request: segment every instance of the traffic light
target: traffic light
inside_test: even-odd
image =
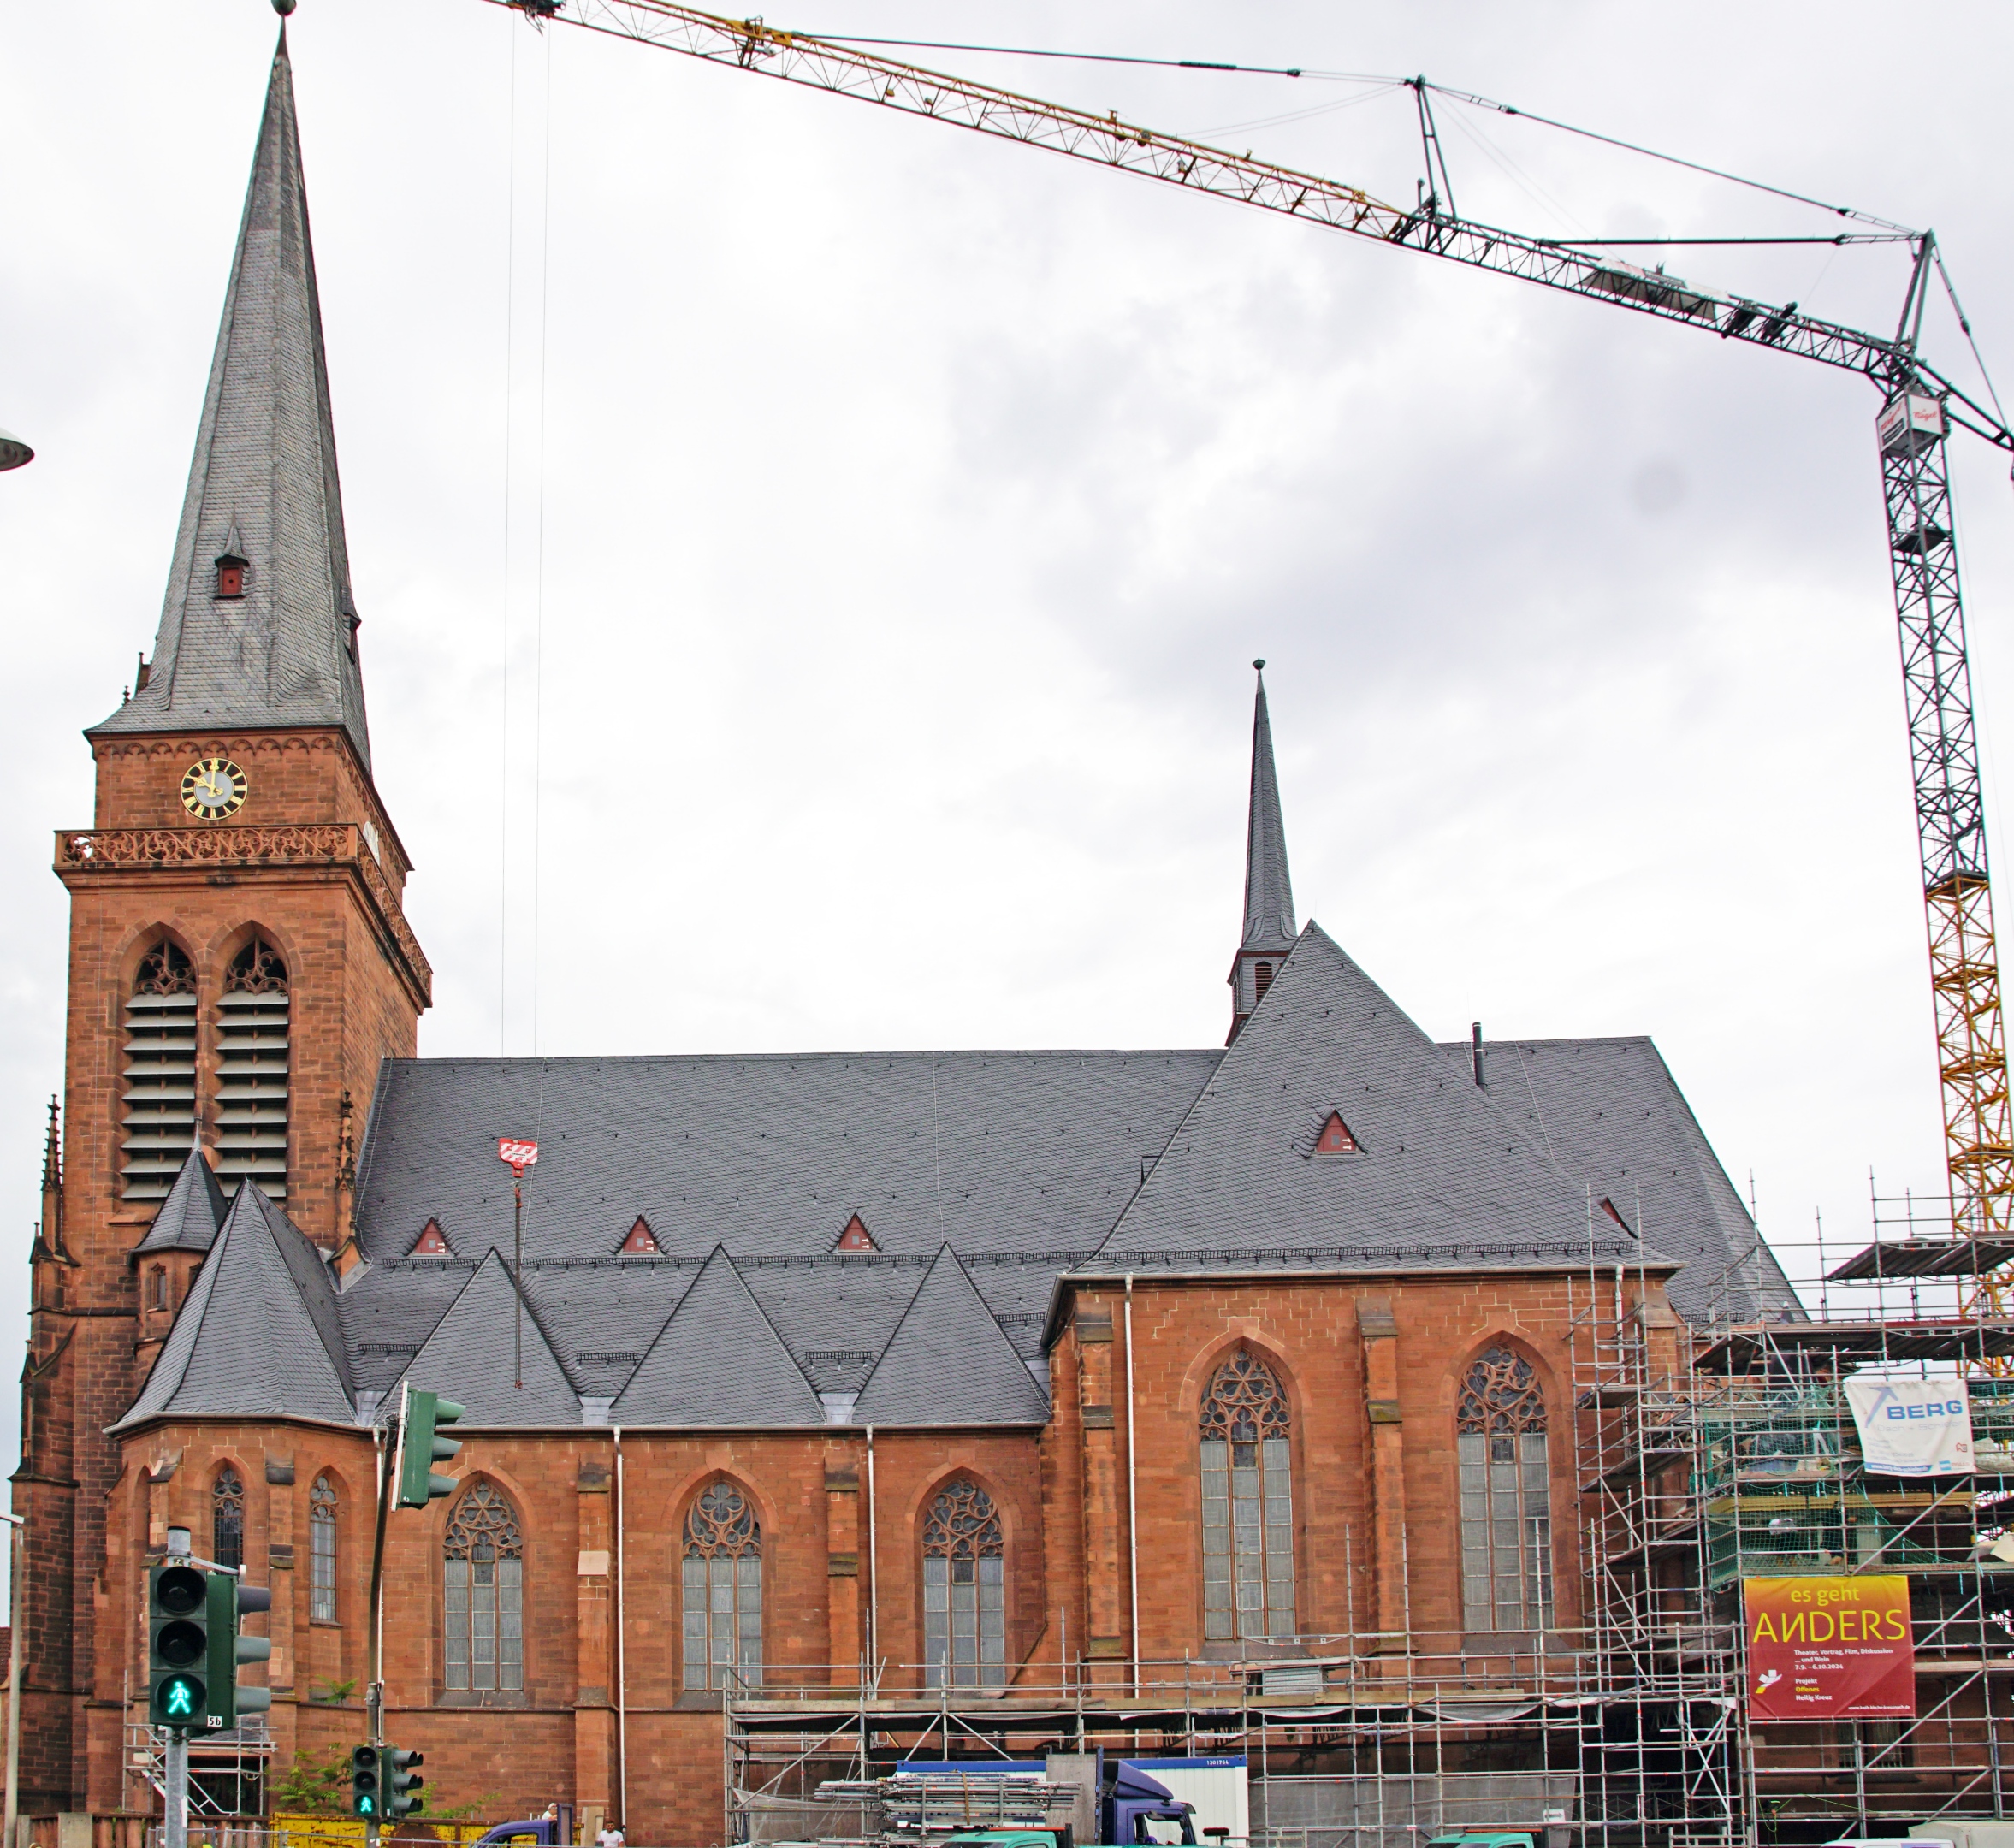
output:
[[[424,1786],[424,1779],[413,1769],[424,1763],[424,1754],[386,1746],[381,1750],[381,1788],[383,1793],[383,1815],[393,1821],[424,1809],[423,1801],[412,1793]]]
[[[187,1563],[151,1567],[148,1579],[150,1720],[156,1726],[190,1728],[207,1724],[207,1678],[210,1672],[210,1596],[206,1574]]]
[[[353,1815],[370,1821],[376,1821],[381,1814],[380,1756],[378,1749],[370,1744],[360,1744],[353,1749],[351,1761],[352,1812]]]
[[[431,1464],[453,1458],[461,1448],[459,1441],[436,1435],[436,1426],[456,1423],[465,1414],[465,1407],[428,1391],[416,1390],[408,1384],[404,1389],[395,1472],[395,1506],[424,1508],[433,1500],[453,1493],[457,1485],[454,1479],[431,1472]]]
[[[238,1685],[235,1671],[240,1664],[270,1661],[271,1650],[270,1638],[240,1635],[240,1625],[246,1615],[270,1611],[271,1590],[244,1584],[234,1573],[216,1572],[208,1574],[208,1682],[207,1724],[214,1727],[234,1727],[241,1715],[270,1710],[271,1697],[270,1688]]]

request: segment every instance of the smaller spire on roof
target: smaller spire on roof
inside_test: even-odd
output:
[[[1247,855],[1242,934],[1229,980],[1234,990],[1234,1017],[1229,1038],[1233,1038],[1268,989],[1280,962],[1291,950],[1298,936],[1263,671],[1266,662],[1261,657],[1252,663],[1258,678],[1254,708],[1248,812]]]

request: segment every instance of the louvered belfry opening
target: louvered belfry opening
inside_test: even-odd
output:
[[[191,961],[177,945],[164,938],[143,957],[125,1010],[122,1189],[126,1199],[144,1202],[164,1199],[194,1143],[197,1031],[196,982]]]
[[[228,1192],[246,1178],[254,1180],[272,1199],[284,1200],[287,1190],[289,1050],[289,999],[287,966],[263,939],[253,937],[230,962],[218,999],[219,1032],[216,1099],[216,1159],[218,1178]]]

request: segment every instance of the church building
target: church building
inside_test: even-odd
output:
[[[285,33],[272,74],[157,638],[129,697],[90,728],[96,814],[55,838],[72,915],[61,1135],[52,1117],[13,1494],[28,1524],[21,1779],[24,1814],[145,1812],[145,1571],[173,1526],[272,1593],[267,1766],[225,1808],[268,1807],[288,1764],[360,1741],[378,1453],[406,1385],[464,1403],[454,1495],[388,1519],[384,1673],[387,1736],[426,1753],[432,1789],[503,1819],[564,1799],[623,1820],[634,1843],[719,1843],[731,1829],[722,1735],[738,1694],[982,1703],[1066,1685],[1111,1703],[1179,1678],[1443,1652],[1542,1654],[1582,1615],[1573,1348],[1591,1312],[1664,1370],[1710,1322],[1798,1314],[1788,1288],[1649,1038],[1436,1043],[1294,901],[1263,680],[1255,700],[1243,913],[1223,1047],[548,1058],[420,1057],[432,973],[401,907],[411,863],[376,784]],[[518,1213],[500,1138],[536,1143]]]

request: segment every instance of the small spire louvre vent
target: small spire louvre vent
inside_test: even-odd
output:
[[[452,1251],[436,1220],[430,1217],[423,1228],[409,1254],[412,1257],[452,1256]]]
[[[856,1213],[850,1217],[837,1241],[834,1250],[840,1253],[877,1253],[879,1248],[859,1215]]]
[[[1322,1154],[1354,1154],[1361,1152],[1360,1146],[1338,1113],[1332,1111],[1323,1125],[1316,1140],[1314,1152]]]
[[[619,1249],[618,1255],[659,1255],[661,1248],[646,1219],[639,1214]]]

